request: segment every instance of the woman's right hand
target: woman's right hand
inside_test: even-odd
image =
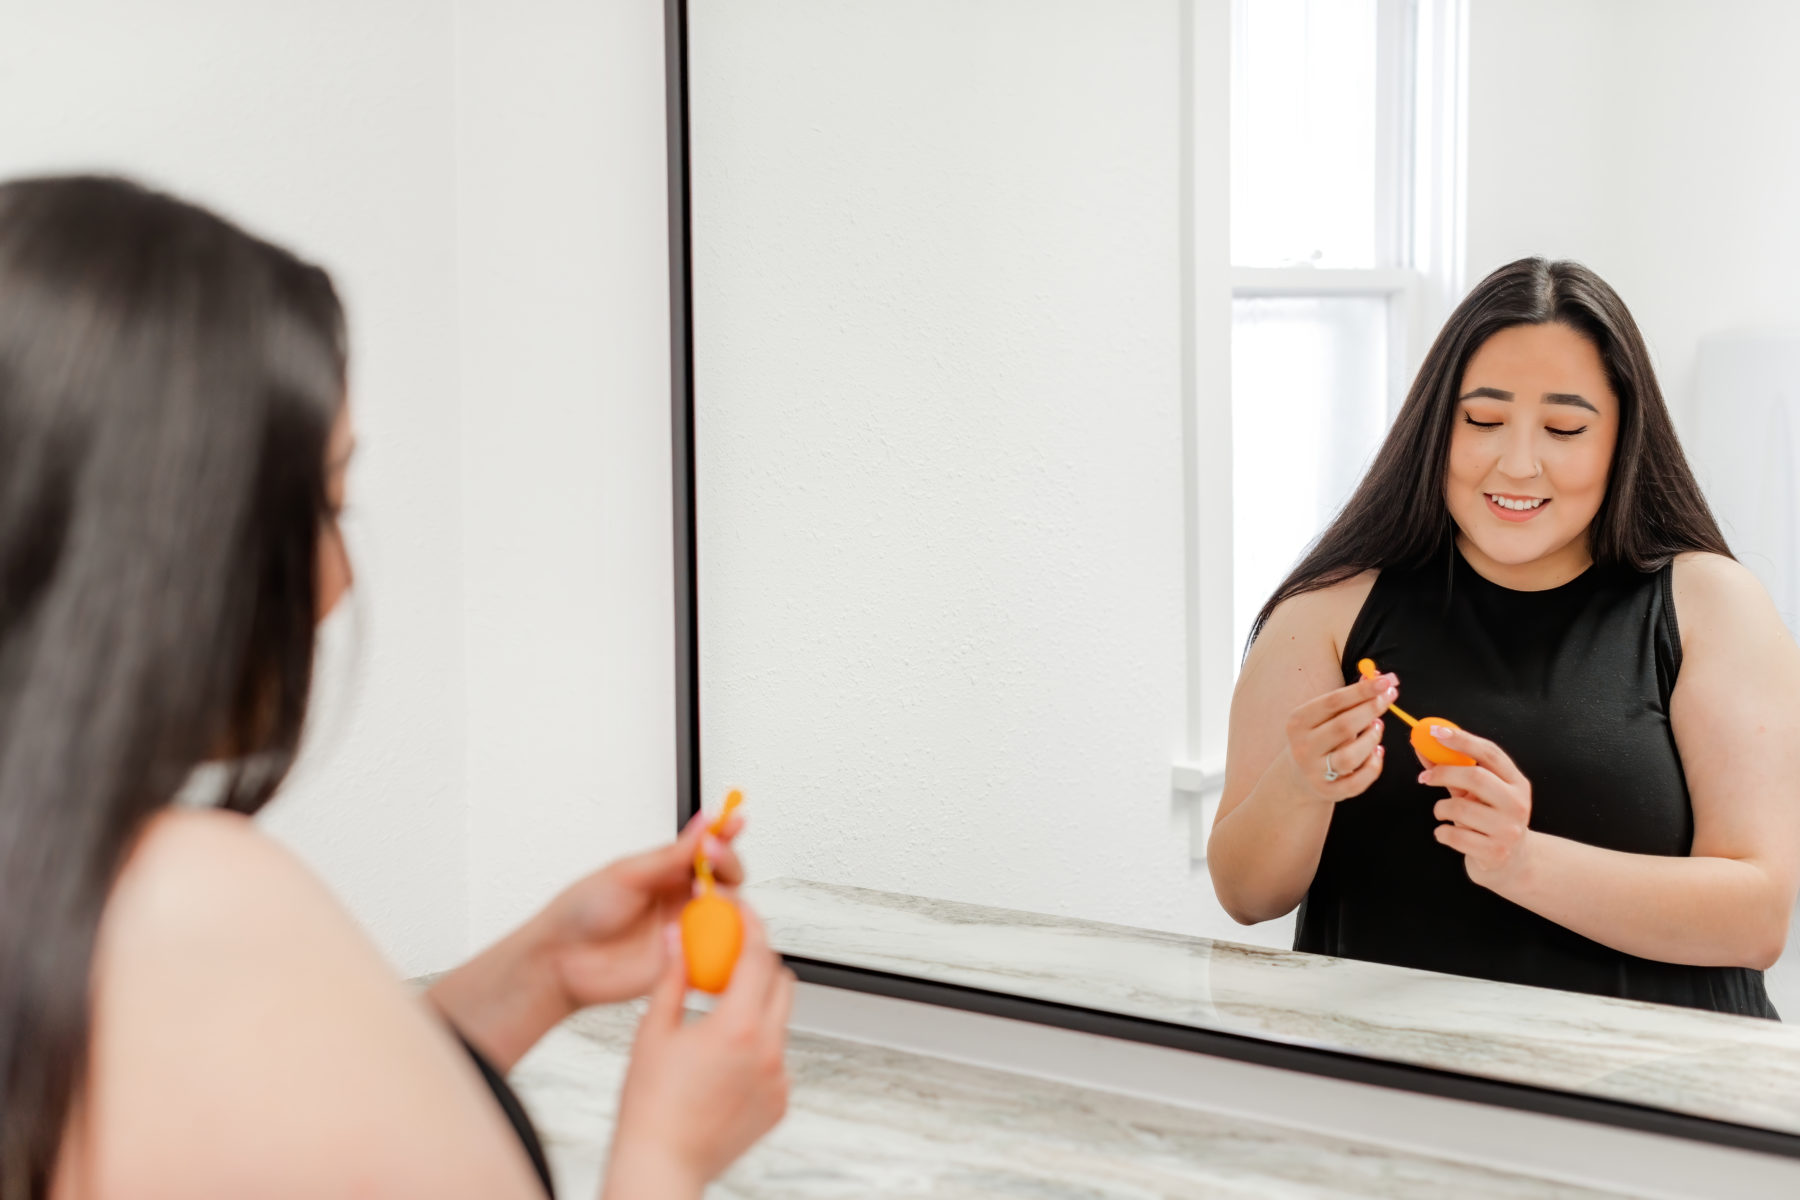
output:
[[[711,1013],[692,1022],[685,1022],[686,966],[672,925],[661,974],[639,1027],[620,1104],[604,1195],[612,1200],[651,1196],[680,1200],[700,1197],[706,1185],[780,1121],[786,1110],[789,1086],[785,1065],[786,1030],[796,979],[770,948],[761,921],[741,902],[745,939],[730,983]]]
[[[1288,754],[1305,793],[1332,804],[1364,793],[1380,775],[1384,759],[1382,715],[1397,696],[1398,676],[1390,673],[1364,679],[1311,700],[1294,710],[1287,721]]]

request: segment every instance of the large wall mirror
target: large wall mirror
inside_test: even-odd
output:
[[[1786,714],[1742,735],[1744,704],[1787,695],[1800,616],[1800,392],[1799,82],[1786,60],[1800,14],[1782,2],[1489,0],[669,0],[684,806],[745,789],[754,897],[783,949],[824,978],[1313,1069],[1800,1155],[1800,953],[1780,951],[1800,864],[1800,779],[1784,775]],[[1299,701],[1355,687],[1363,651],[1400,676],[1400,709],[1443,716],[1486,740],[1474,808],[1443,808],[1453,777],[1421,784],[1406,728],[1391,711],[1345,728],[1336,762],[1313,763],[1307,738],[1353,702],[1295,723]],[[1383,554],[1438,530],[1448,539],[1315,591],[1247,648],[1263,606],[1316,547]],[[1636,547],[1669,537],[1685,557],[1632,568],[1592,553],[1635,478]],[[1703,495],[1746,575],[1707,571],[1703,515],[1669,516]],[[1371,476],[1392,493],[1361,509],[1362,540],[1324,536]],[[1355,796],[1329,798],[1317,772],[1348,776],[1384,752]],[[1311,636],[1331,647],[1322,671],[1297,648]]]

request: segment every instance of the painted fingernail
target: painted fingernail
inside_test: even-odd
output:
[[[1397,688],[1391,686],[1386,693],[1386,698],[1390,703],[1397,698]]]
[[[1369,727],[1371,731],[1376,731],[1381,729],[1382,723],[1378,718],[1377,720],[1372,721],[1370,727]]]
[[[1430,734],[1435,738],[1441,738],[1451,736],[1455,731],[1447,727],[1438,725],[1433,725],[1430,729]]]

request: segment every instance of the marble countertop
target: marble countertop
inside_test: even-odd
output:
[[[1138,1200],[1213,1197],[1289,1200],[1379,1196],[1407,1200],[1573,1200],[1607,1193],[1423,1155],[831,1038],[796,1033],[790,1041],[789,1064],[794,1083],[788,1118],[708,1192],[716,1200],[902,1200]],[[554,1031],[517,1066],[511,1078],[545,1140],[561,1200],[595,1197],[638,1010],[630,1006],[582,1013]]]
[[[745,894],[766,921],[773,944],[785,953],[1000,992],[1621,1100],[1741,1124],[1800,1134],[1800,1031],[1777,1022],[1494,982],[1087,921],[792,879],[749,885]]]

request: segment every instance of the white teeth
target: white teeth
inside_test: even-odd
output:
[[[1514,511],[1528,511],[1538,508],[1546,501],[1542,498],[1527,500],[1517,500],[1491,494],[1490,498],[1499,506]]]

